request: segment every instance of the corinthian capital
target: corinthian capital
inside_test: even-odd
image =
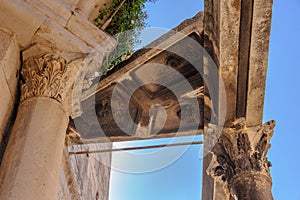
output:
[[[48,97],[54,99],[60,103],[64,106],[67,113],[71,116],[76,116],[80,115],[80,98],[81,90],[88,87],[87,81],[85,78],[86,73],[90,68],[90,66],[85,65],[85,59],[81,57],[68,61],[63,57],[59,55],[53,54],[46,54],[36,57],[31,57],[25,60],[22,66],[21,75],[22,75],[21,86],[21,102],[25,101],[30,98],[37,97]]]
[[[52,98],[56,100],[61,103],[65,102],[66,98],[65,91],[68,79],[70,78],[68,73],[67,64],[66,60],[62,57],[49,54],[36,58],[30,58],[26,60],[23,64],[21,74],[23,79],[21,82],[21,102],[29,98],[42,96]]]
[[[234,122],[231,127],[223,129],[222,133],[212,150],[213,158],[207,171],[210,175],[227,184],[230,189],[236,181],[238,181],[252,174],[260,174],[265,177],[270,178],[269,169],[271,165],[266,156],[267,152],[270,147],[270,140],[273,134],[275,125],[275,121],[270,121],[262,125],[251,127],[247,127],[244,119],[242,118]]]

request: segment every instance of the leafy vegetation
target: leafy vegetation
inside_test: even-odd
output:
[[[139,44],[139,39],[140,31],[147,26],[145,19],[147,18],[147,14],[144,10],[146,2],[155,2],[155,0],[113,0],[112,4],[108,8],[99,10],[99,15],[95,20],[95,24],[106,32],[115,37],[118,42],[117,48],[110,54],[106,60],[106,64],[104,64],[100,70],[101,73],[105,73],[121,62],[132,54],[134,50],[135,45]],[[106,20],[111,18],[108,25]]]

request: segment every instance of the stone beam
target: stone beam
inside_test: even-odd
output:
[[[272,8],[273,0],[233,0],[227,1],[205,0],[204,25],[204,45],[207,51],[208,51],[219,68],[225,86],[227,103],[226,110],[226,122],[230,122],[236,118],[241,117],[246,117],[249,126],[259,125],[262,121],[266,74],[267,70],[270,32],[271,26]]]
[[[235,119],[236,115],[236,99],[237,89],[238,67],[239,40],[240,32],[240,18],[241,14],[240,9],[241,6],[239,1],[230,1],[208,0],[205,1],[204,18],[204,47],[208,52],[218,67],[219,68],[219,72],[223,80],[224,85],[226,93],[226,121],[230,121]],[[205,70],[209,72],[209,69]],[[220,110],[217,107],[216,110]]]
[[[271,26],[272,10],[273,0],[253,0],[253,17],[251,35],[251,42],[249,52],[249,67],[247,99],[246,117],[248,126],[252,126],[261,124],[263,117],[263,110],[265,91],[266,76],[267,72],[268,62],[269,45],[270,37]]]
[[[269,148],[270,148],[270,140],[274,132],[275,121],[270,121],[262,125],[247,127],[245,118],[240,118],[233,122],[231,126],[222,130],[222,134],[215,145],[212,150],[212,160],[207,170],[207,171],[218,183],[224,183],[232,197],[239,200],[253,199],[254,200],[272,200],[273,198],[271,190],[272,188],[272,180],[270,174],[269,168],[271,165],[266,156]],[[210,135],[215,135],[219,128],[210,124],[208,130]]]
[[[141,51],[137,57],[132,58],[128,64],[117,71],[112,70],[102,81],[90,90],[85,91],[83,95],[83,99],[87,99],[96,93],[105,89],[109,85],[116,83],[120,76],[120,74],[124,74],[128,72],[136,67],[144,64],[148,61],[152,59],[181,40],[185,37],[193,33],[195,33],[200,36],[203,32],[203,12],[200,12],[192,18],[183,21],[180,25],[163,35],[158,39],[147,45],[144,49],[148,49],[145,51]]]

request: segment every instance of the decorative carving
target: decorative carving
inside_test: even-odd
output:
[[[61,103],[65,101],[65,97],[64,93],[66,93],[65,88],[67,82],[69,78],[67,74],[67,64],[66,60],[61,57],[47,54],[43,56],[36,58],[30,58],[23,63],[21,74],[23,79],[21,82],[21,102],[29,98],[41,96],[49,97],[54,99]]]
[[[182,105],[181,109],[177,111],[177,115],[179,118],[180,119],[186,122],[194,122],[196,118],[196,114],[194,110],[193,111],[193,106],[190,104],[185,104],[183,105]]]
[[[80,57],[67,62],[67,60],[61,56],[53,54],[46,54],[39,57],[32,57],[27,59],[23,64],[21,72],[22,77],[21,84],[21,102],[33,97],[48,97],[56,100],[64,106],[66,111],[74,118],[82,114],[81,107],[81,98],[82,90],[88,88],[90,85],[85,77],[90,70],[90,65],[87,64],[87,59]]]
[[[234,122],[232,126],[228,128],[224,128],[220,137],[212,150],[213,154],[213,158],[211,163],[208,169],[208,173],[214,177],[219,178],[223,181],[226,182],[229,188],[231,187],[233,183],[235,178],[242,174],[249,173],[261,173],[267,176],[265,177],[270,177],[269,172],[270,174],[269,168],[271,165],[266,156],[267,152],[270,147],[270,140],[273,134],[273,129],[275,125],[275,121],[270,121],[262,125],[253,127],[246,127],[246,123],[244,118],[241,118]]]
[[[181,66],[182,61],[178,58],[172,55],[172,56],[167,57],[166,61],[166,65],[168,65],[174,68],[179,66],[180,64]]]
[[[104,97],[106,98],[101,99],[97,105],[97,112],[96,110],[97,117],[101,119],[101,121],[104,121],[108,123],[111,122],[106,120],[109,120],[107,119],[112,117],[111,114],[111,104],[110,106],[111,101],[109,97]]]

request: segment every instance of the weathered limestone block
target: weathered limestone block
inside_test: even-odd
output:
[[[78,2],[76,9],[77,12],[81,14],[81,15],[87,19],[88,19],[89,16],[92,11],[95,7],[95,0],[82,0]]]
[[[55,50],[62,52],[84,53],[88,54],[89,53],[93,50],[93,48],[68,31],[64,28],[54,21],[50,19],[47,19],[41,26],[37,32],[35,34],[32,39],[32,43],[34,43],[48,47],[50,47]],[[23,53],[23,59],[25,60],[35,54],[34,52],[31,52],[27,50]],[[25,57],[24,58],[24,53],[26,53]]]
[[[3,24],[11,29],[16,34],[18,42],[21,47],[27,47],[30,43],[32,37],[46,18],[46,16],[40,12],[39,12],[32,6],[26,3],[26,2],[22,0],[4,1],[6,0],[0,2],[0,24]]]
[[[76,36],[80,43],[84,42],[87,45],[93,48],[97,48],[98,51],[107,53],[109,51],[114,47],[116,42],[105,33],[101,31],[92,23],[78,13],[75,4],[78,3],[78,0],[71,2],[68,0],[55,0],[51,1],[45,0],[16,0],[12,1],[1,1],[0,6],[0,22],[8,27],[16,33],[19,44],[23,50],[37,41],[32,41],[33,36],[37,33],[44,22],[48,22],[44,26],[55,23],[65,30],[59,32],[70,32]],[[60,41],[57,41],[51,44],[54,44]],[[48,39],[46,37],[42,39]],[[67,33],[62,34],[66,35]]]
[[[262,0],[258,1],[254,1],[253,6],[253,13],[252,34],[250,50],[249,63],[248,96],[247,100],[247,104],[246,117],[248,126],[253,126],[257,125],[262,122],[263,116],[263,105],[265,93],[265,87],[268,62],[269,44],[271,28],[272,10],[273,0]]]
[[[77,5],[80,0],[62,0],[62,2],[69,6],[71,9],[71,10],[75,10],[75,9]]]
[[[82,200],[90,199],[101,200],[108,200],[109,198],[110,169],[111,159],[111,152],[107,152],[105,153],[82,154],[80,155],[70,155],[69,159],[70,163],[71,170],[75,180],[76,190],[78,193],[77,199]],[[77,152],[89,150],[95,150],[112,149],[112,143],[100,143],[98,144],[78,145],[70,146],[68,149],[73,152],[73,151]]]
[[[270,140],[273,134],[275,123],[274,121],[270,121],[262,125],[251,127],[246,127],[246,122],[244,118],[236,120],[230,128],[224,128],[222,134],[218,140],[212,151],[213,155],[212,161],[206,171],[219,182],[224,182],[230,192],[231,196],[239,200],[271,200],[273,199],[271,191],[272,186],[272,182],[269,169],[271,165],[266,156],[267,152],[270,147]],[[211,133],[217,127],[210,126]]]
[[[0,27],[0,39],[1,43],[0,48],[0,100],[1,104],[0,115],[0,163],[1,161],[3,152],[5,147],[5,141],[3,141],[3,137],[8,134],[8,129],[11,125],[12,118],[15,107],[16,98],[17,94],[17,87],[19,76],[18,72],[20,67],[20,62],[19,49],[18,45],[16,41],[16,36],[9,30],[3,27]]]
[[[237,0],[222,1],[216,0],[205,0],[204,25],[204,47],[208,52],[216,64],[219,69],[224,85],[226,92],[226,121],[230,121],[236,118],[236,105],[237,83],[238,73],[239,51],[240,24],[241,10],[241,2]]]
[[[64,156],[61,170],[60,175],[56,199],[59,200],[84,200],[88,199],[109,200],[110,171],[111,161],[112,156],[111,152],[100,153],[86,154],[76,155],[74,154],[69,156],[68,151],[76,152],[80,152],[90,150],[108,150],[112,148],[112,143],[100,143],[94,144],[72,145],[67,147],[64,152]]]
[[[65,148],[64,151],[64,153],[62,165],[60,172],[60,174],[58,186],[56,198],[58,200],[79,200],[79,197],[77,189],[76,184],[73,173],[71,168],[69,156],[67,150],[67,148]]]
[[[7,130],[9,127],[10,121],[14,108],[14,100],[9,89],[8,85],[6,81],[6,76],[5,78],[3,69],[0,69],[0,96],[1,100],[0,121],[0,139],[1,143],[5,143],[5,141],[3,140]],[[5,144],[1,144],[1,149],[4,148],[5,148]]]
[[[112,4],[112,0],[79,0],[76,7],[76,11],[82,15],[84,17],[90,21],[93,22],[93,21],[99,14],[99,10],[102,9],[107,8]]]
[[[70,7],[62,2],[61,0],[50,0],[52,1],[46,0],[24,0],[29,3],[33,6],[38,10],[61,25],[61,26],[65,26],[66,25],[68,20],[72,14]]]
[[[66,24],[66,29],[68,30],[79,38],[86,43],[94,48],[98,51],[102,53],[107,53],[112,50],[115,46],[116,45],[116,41],[107,35],[105,32],[101,31],[101,30],[79,14],[75,14],[70,17],[70,18],[67,25]]]
[[[72,200],[72,199],[71,195],[69,191],[68,184],[69,184],[66,177],[65,172],[62,166],[60,173],[59,181],[58,186],[56,198],[58,200]]]

